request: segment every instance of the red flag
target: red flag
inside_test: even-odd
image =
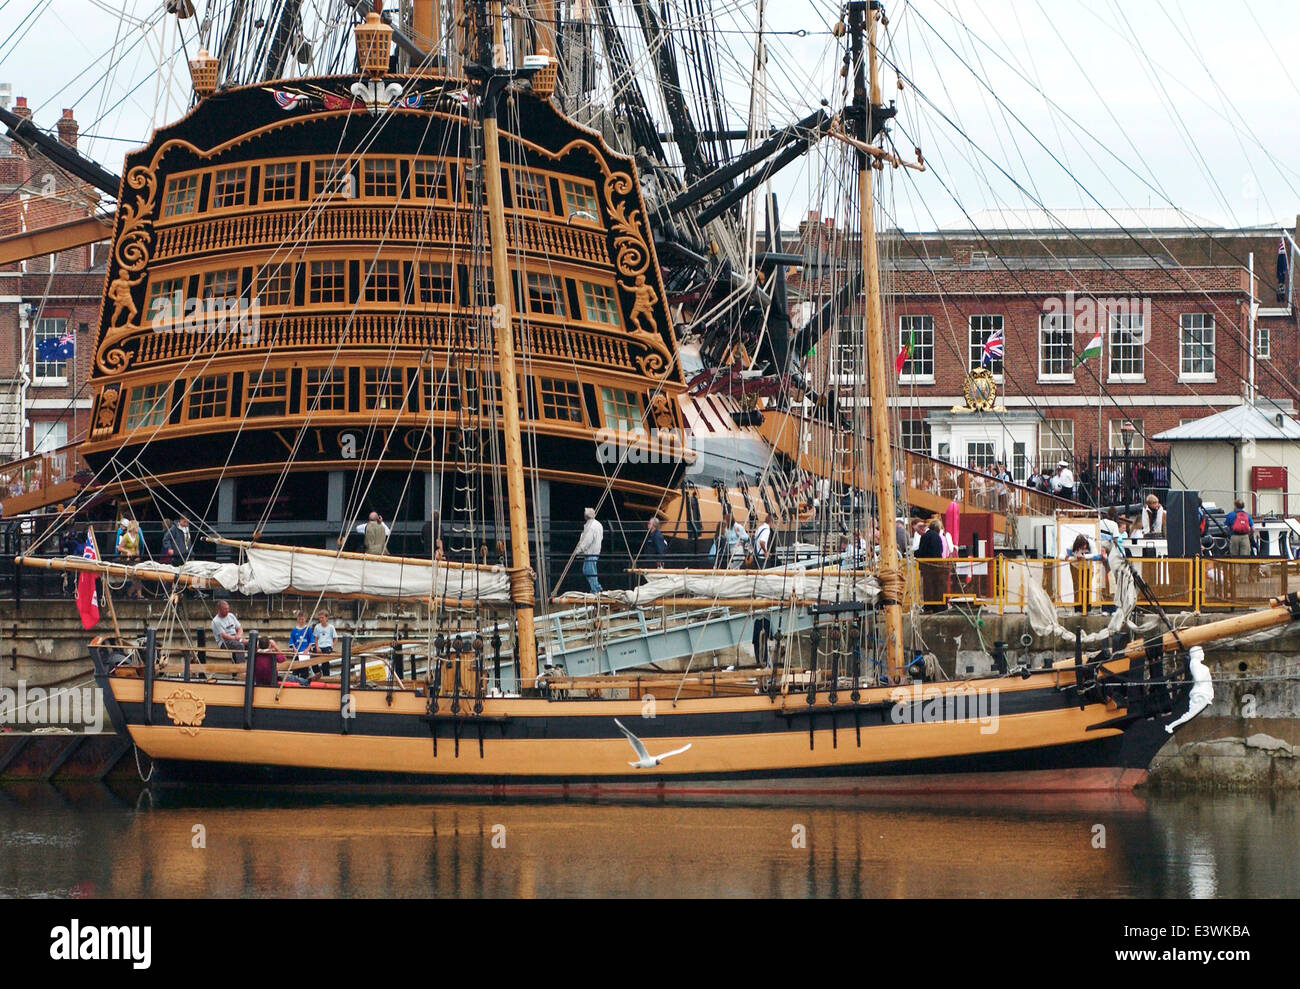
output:
[[[100,616],[96,588],[96,574],[89,572],[82,572],[78,577],[76,603],[84,628],[89,629],[96,625]],[[84,558],[90,560],[98,560],[99,556],[92,529],[88,527],[86,544],[83,553]]]
[[[910,359],[913,347],[913,342],[910,333],[908,337],[902,345],[899,353],[896,358],[895,365],[895,372],[896,376],[901,375],[908,360]]]

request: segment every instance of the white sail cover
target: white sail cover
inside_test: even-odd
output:
[[[614,599],[633,607],[641,607],[663,598],[695,598],[721,600],[739,600],[744,599],[813,601],[828,603],[853,601],[874,602],[879,594],[879,585],[875,578],[861,573],[832,571],[793,572],[747,572],[646,575],[645,583],[631,590],[607,592],[604,597]]]
[[[438,597],[508,603],[511,579],[503,568],[480,569],[453,567],[407,560],[378,560],[345,558],[281,549],[250,547],[244,549],[245,560],[242,564],[191,561],[177,568],[151,563],[132,568],[141,574],[170,572],[214,582],[226,590],[247,595],[288,593],[363,594],[396,599]]]

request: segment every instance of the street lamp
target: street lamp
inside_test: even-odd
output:
[[[1125,420],[1120,426],[1124,444],[1124,494],[1123,501],[1126,506],[1130,501],[1133,493],[1131,487],[1132,483],[1131,446],[1133,435],[1137,431],[1131,421]]]

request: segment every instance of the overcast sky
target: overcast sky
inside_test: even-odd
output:
[[[901,102],[895,138],[904,151],[919,142],[932,172],[898,178],[887,194],[886,219],[915,230],[950,224],[980,210],[1045,206],[1049,209],[1175,207],[1222,225],[1293,222],[1300,211],[1300,69],[1300,4],[1285,0],[902,0],[886,4],[891,22],[885,40],[884,94]],[[39,124],[50,127],[64,106],[73,108],[86,136],[82,147],[116,171],[127,149],[146,138],[151,127],[181,113],[190,80],[184,62],[160,57],[175,50],[175,32],[135,30],[128,18],[151,18],[162,0],[0,0],[0,81],[29,98]],[[830,0],[766,0],[770,28],[769,117],[777,124],[809,113],[823,96],[834,102],[839,68],[827,22],[837,6]],[[744,125],[751,57],[741,30],[756,19],[757,0],[713,0],[726,49],[719,60],[737,125]],[[788,227],[822,193],[826,164],[842,152],[829,141],[778,181]],[[893,66],[914,84],[899,93]],[[109,9],[128,12],[124,23]]]

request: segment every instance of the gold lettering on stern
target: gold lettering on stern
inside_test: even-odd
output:
[[[287,438],[287,431],[283,430],[275,430],[273,433],[274,437],[283,445],[288,453],[292,454],[295,452],[294,447],[294,443]],[[317,453],[322,456],[326,454],[325,446],[323,440],[322,430],[318,428],[312,431],[315,435],[316,439]]]

